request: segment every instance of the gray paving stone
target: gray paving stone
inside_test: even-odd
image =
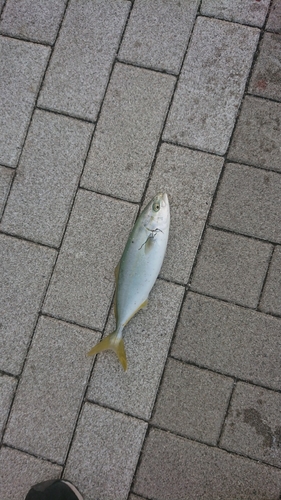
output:
[[[202,0],[201,13],[210,16],[235,22],[248,24],[254,26],[263,27],[270,2],[270,0],[233,0],[230,2],[227,0]]]
[[[96,498],[100,500],[126,500],[128,495],[147,426],[145,422],[136,419],[95,405],[85,404],[77,429],[65,470],[65,478],[73,482],[79,489],[84,496],[85,500]]]
[[[171,353],[176,358],[232,376],[251,381],[254,383],[281,390],[281,371],[280,360],[281,338],[281,321],[277,318],[253,311],[189,292],[184,303],[174,341],[173,341]]]
[[[168,359],[156,404],[154,414],[152,419],[152,423],[170,431],[181,434],[187,437],[215,445],[219,437],[221,428],[225,415],[233,383],[232,379],[193,366],[189,366],[179,361],[172,359]]]
[[[281,305],[280,301],[281,293],[281,282],[280,278],[281,260],[281,246],[275,247],[267,278],[263,292],[260,307],[261,310],[266,312],[276,314],[281,316]]]
[[[128,371],[124,372],[115,354],[110,352],[102,353],[96,361],[88,394],[89,399],[101,404],[144,419],[150,418],[156,395],[161,378],[184,292],[184,287],[158,280],[151,293],[147,309],[138,313],[129,323],[124,333],[124,338],[128,363]],[[112,313],[106,334],[115,329],[115,322]]]
[[[8,195],[11,183],[13,178],[14,172],[14,170],[0,166],[0,218],[1,218],[4,207],[5,202]]]
[[[0,375],[0,438],[1,440],[3,430],[7,419],[11,403],[15,389],[18,381],[14,378],[6,375]]]
[[[270,11],[267,23],[266,25],[266,29],[269,30],[281,33],[281,4],[280,0],[273,0]]]
[[[272,245],[242,236],[224,232],[208,228],[205,234],[202,246],[199,253],[191,284],[192,289],[215,297],[235,302],[242,305],[255,308],[258,304],[259,298],[272,250]]]
[[[1,337],[0,369],[15,375],[20,373],[28,344],[35,324],[40,307],[42,298],[55,260],[56,252],[52,249],[40,247],[40,246],[4,235],[0,235],[1,261],[2,274],[0,279],[1,285]]]
[[[126,65],[120,63],[115,65],[93,141],[87,160],[82,180],[82,186],[101,192],[134,201],[140,201],[151,166],[157,145],[176,79],[172,76]]]
[[[229,163],[226,167],[217,195],[210,220],[211,224],[241,233],[263,239],[281,243],[281,229],[280,225],[281,215],[281,176],[279,173],[269,172],[259,169],[242,165]]]
[[[223,164],[223,159],[212,155],[164,143],[161,146],[147,191],[145,203],[154,196],[155,192],[164,191],[168,193],[170,202],[171,218],[169,241],[166,255],[161,274],[165,278],[187,284],[209,210],[211,202]]]
[[[145,500],[144,498],[133,494],[132,493],[129,497],[129,500]]]
[[[1,69],[0,92],[0,162],[7,166],[15,167],[19,156],[26,131],[33,109],[41,81],[50,52],[50,48],[43,46],[0,36],[0,63]]]
[[[228,155],[228,159],[277,171],[281,171],[281,152],[280,148],[281,138],[281,128],[280,124],[281,118],[281,103],[272,102],[256,97],[246,96],[243,103],[241,113],[238,120]]]
[[[64,461],[74,429],[92,365],[92,359],[85,357],[90,344],[98,342],[100,335],[91,331],[46,317],[41,317],[36,331],[16,396],[4,438],[5,443],[21,449],[60,463]]]
[[[224,154],[227,148],[239,105],[241,100],[259,35],[259,30],[215,19],[199,17],[196,22],[194,30],[184,63],[175,95],[164,132],[164,138],[185,145],[220,154]]]
[[[43,308],[44,311],[60,318],[76,322],[81,325],[88,326],[100,330],[104,327],[114,288],[114,270],[121,256],[129,234],[137,210],[136,206],[82,190],[77,195],[70,219],[62,245]]]
[[[35,2],[32,0],[16,1],[18,0],[7,0],[6,4],[0,24],[0,31],[7,34],[45,43],[51,44],[55,42],[56,35],[62,18],[67,0],[38,0]]]
[[[96,120],[113,62],[130,6],[130,2],[122,0],[71,0],[68,6],[52,58],[44,82],[43,88],[39,97],[39,104],[47,108],[68,113],[75,116],[92,120]]]
[[[148,0],[136,0],[134,4],[124,36],[119,54],[121,59],[145,66],[178,73],[180,69],[181,64],[191,31],[199,3],[198,0],[192,0],[188,2],[175,2],[172,0],[156,0],[152,2]]]
[[[59,478],[62,470],[60,466],[42,460],[13,449],[3,447],[0,451],[0,498],[4,500],[23,500],[32,486],[37,483],[47,480]]]
[[[281,35],[266,32],[262,41],[259,54],[253,72],[249,88],[249,93],[250,93],[274,99],[281,101],[281,61],[280,57],[281,49]]]
[[[142,456],[142,460],[138,470],[135,484],[133,489],[135,493],[157,500],[199,500],[224,500],[228,499],[251,500],[264,499],[279,500],[281,485],[281,470],[230,454],[222,450],[184,439],[156,429],[152,429],[146,442]]]
[[[28,239],[54,246],[59,246],[63,233],[72,201],[78,184],[90,139],[93,129],[93,125],[63,116],[39,110],[34,115],[17,172],[2,221],[1,228],[10,233],[20,235]]]
[[[237,452],[279,467],[281,466],[281,394],[258,387],[243,383],[238,383],[235,389],[231,403],[220,445],[228,450]]]

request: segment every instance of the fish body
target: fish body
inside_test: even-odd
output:
[[[124,327],[137,312],[142,308],[146,306],[149,294],[156,280],[161,268],[165,254],[168,240],[170,218],[170,214],[168,197],[166,193],[159,193],[153,198],[139,216],[130,234],[121,258],[119,263],[115,271],[116,287],[114,308],[116,321],[116,330],[96,345],[88,354],[93,355],[107,349],[111,349],[115,351],[125,371],[127,367],[126,353],[122,336]]]

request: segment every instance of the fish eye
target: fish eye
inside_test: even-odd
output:
[[[152,207],[154,212],[158,212],[160,208],[160,203],[158,202],[154,202],[153,207]]]

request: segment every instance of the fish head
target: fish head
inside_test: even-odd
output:
[[[146,207],[144,211],[145,217],[144,224],[148,227],[154,230],[158,228],[161,231],[168,230],[170,221],[170,211],[168,198],[167,193],[157,193],[153,198]]]

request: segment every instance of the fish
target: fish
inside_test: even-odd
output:
[[[118,265],[115,269],[115,279],[116,285],[114,301],[114,310],[116,322],[116,330],[103,339],[88,352],[88,357],[109,349],[115,352],[124,370],[127,371],[127,359],[123,337],[123,329],[136,313],[147,306],[149,294],[159,274],[164,258],[168,241],[170,221],[170,207],[167,193],[158,193],[148,204],[137,219],[130,234]]]

